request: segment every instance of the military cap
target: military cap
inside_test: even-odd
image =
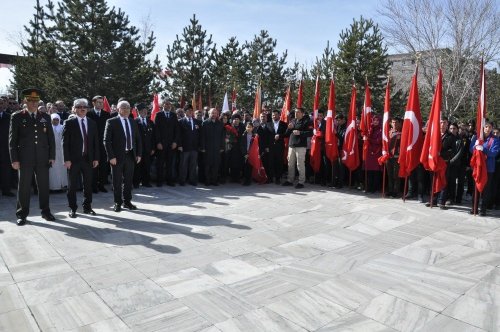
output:
[[[35,101],[39,101],[42,93],[40,89],[34,88],[30,88],[28,89],[22,90],[22,93],[21,91],[22,96],[28,100]]]

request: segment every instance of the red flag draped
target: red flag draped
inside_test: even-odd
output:
[[[484,134],[483,130],[486,117],[486,94],[485,77],[484,64],[482,59],[481,64],[480,93],[476,121],[476,145],[483,145],[484,141]],[[488,176],[487,172],[486,155],[480,151],[474,148],[472,157],[470,163],[470,165],[473,171],[473,175],[478,191],[482,193],[486,185]]]
[[[261,89],[260,84],[257,88],[255,98],[254,106],[253,119],[259,119],[260,117],[262,104],[261,99]]]
[[[138,115],[137,110],[135,107],[133,108],[132,108],[131,112],[133,116],[134,119],[136,119]]]
[[[409,97],[406,108],[402,130],[400,148],[400,155],[398,161],[400,166],[399,173],[399,177],[408,177],[413,170],[418,166],[423,142],[422,127],[422,120],[421,116],[417,80],[418,69],[416,69],[412,79]]]
[[[383,119],[382,138],[382,156],[378,158],[378,163],[381,165],[387,162],[390,157],[389,150],[390,126],[389,120],[390,118],[390,81],[388,78],[386,88]]]
[[[153,99],[153,105],[152,112],[150,118],[154,123],[156,115],[160,110],[158,95],[156,94],[154,94]]]
[[[248,162],[252,167],[252,178],[257,182],[261,184],[267,182],[267,176],[260,157],[259,146],[259,138],[257,134],[253,139],[253,141],[250,146],[248,154]]]
[[[352,90],[349,115],[348,118],[348,124],[344,138],[343,151],[342,161],[350,171],[352,171],[359,167],[360,159],[359,161],[358,140],[357,142],[358,135],[356,125],[356,89],[353,84]]]
[[[302,79],[299,83],[299,86],[297,98],[297,108],[302,108],[303,102],[303,83]]]
[[[231,109],[233,113],[236,109],[236,101],[237,97],[236,90],[237,89],[233,88],[231,99],[232,108]]]
[[[442,107],[442,71],[440,68],[438,75],[438,79],[430,113],[429,120],[421,154],[420,161],[424,167],[426,169],[435,173],[435,179],[433,189],[434,193],[439,192],[446,187],[446,163],[440,155],[440,153],[442,146],[440,126]]]
[[[363,139],[363,152],[362,157],[363,161],[366,161],[368,151],[368,147],[369,143],[368,138],[371,130],[372,118],[372,109],[371,92],[367,81],[366,80],[365,91],[365,99],[362,113],[361,118],[360,128]]]
[[[109,103],[105,95],[103,98],[103,110],[109,113],[111,113],[111,108]]]
[[[286,123],[288,123],[288,120],[291,108],[291,91],[290,86],[288,86],[284,102],[280,116],[280,120]]]
[[[197,110],[198,109],[197,106],[196,94],[195,91],[193,91],[192,100],[191,102],[193,110]]]
[[[314,172],[317,173],[320,171],[321,161],[321,144],[323,139],[321,131],[318,128],[318,113],[320,93],[319,76],[317,76],[315,90],[315,94],[313,108],[313,120],[314,134],[311,139],[310,160],[310,164]]]
[[[334,125],[335,111],[335,88],[334,81],[335,80],[331,79],[330,84],[328,104],[328,108],[326,120],[325,146],[325,153],[328,159],[332,162],[338,158],[338,145],[337,138]]]

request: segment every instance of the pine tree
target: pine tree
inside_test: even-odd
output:
[[[379,113],[383,112],[384,92],[389,65],[387,52],[387,48],[383,42],[383,38],[377,25],[371,19],[367,20],[362,17],[358,20],[354,20],[349,29],[343,30],[340,34],[340,40],[338,44],[339,53],[335,61],[336,73],[337,102],[339,111],[346,112],[349,106],[350,100],[351,87],[354,81],[358,89],[363,88],[367,78],[371,88],[373,108]],[[361,109],[363,102],[362,97],[357,100],[357,109]]]
[[[210,75],[213,71],[216,52],[216,46],[212,41],[212,36],[207,36],[206,30],[203,30],[195,14],[190,20],[190,24],[184,28],[181,36],[177,35],[175,40],[172,45],[167,45],[167,67],[173,73],[166,81],[167,92],[168,96],[175,100],[180,99],[181,95],[192,96],[193,92],[206,91],[210,82]]]
[[[157,58],[152,61],[145,59],[154,50],[155,38],[152,33],[146,42],[140,43],[138,29],[131,25],[126,14],[119,9],[109,8],[104,0],[63,0],[56,4],[50,0],[44,9],[37,9],[34,20],[30,21],[27,31],[39,31],[39,36],[31,38],[22,48],[27,58],[35,58],[27,61],[23,60],[17,64],[14,79],[17,88],[24,88],[28,82],[45,90],[49,100],[61,99],[69,101],[76,97],[91,97],[97,94],[106,95],[112,102],[123,96],[131,102],[149,99],[151,94],[151,82],[159,71],[159,62]],[[33,60],[41,64],[40,68],[33,68]],[[35,75],[30,74],[33,70],[37,71]]]

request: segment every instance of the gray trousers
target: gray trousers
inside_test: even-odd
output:
[[[299,173],[299,184],[305,184],[306,172],[305,174],[306,169],[305,165],[306,147],[289,147],[288,154],[288,181],[293,183],[295,176],[295,167],[296,165]]]
[[[189,174],[189,183],[193,184],[197,182],[197,163],[198,151],[188,151],[186,152],[182,152],[180,156],[179,177],[179,183],[185,183]]]

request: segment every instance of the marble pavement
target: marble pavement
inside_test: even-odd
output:
[[[0,197],[0,331],[202,331],[206,332],[255,331],[500,331],[500,213],[481,218],[468,215],[464,206],[445,210],[427,208],[416,202],[367,196],[356,190],[339,191],[310,185],[300,191],[270,184],[265,186],[167,187],[134,190],[134,200],[140,210],[113,213],[111,194],[95,194],[93,206],[98,215],[67,218],[66,196],[62,194],[51,194],[51,207],[58,221],[48,223],[38,216],[36,196],[32,200],[31,226],[17,227],[14,221],[15,199]]]

